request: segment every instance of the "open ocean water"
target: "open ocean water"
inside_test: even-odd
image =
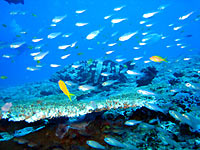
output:
[[[0,150],[76,150],[99,149],[118,150],[169,149],[200,149],[200,47],[199,43],[200,31],[200,1],[195,0],[85,0],[0,0]]]

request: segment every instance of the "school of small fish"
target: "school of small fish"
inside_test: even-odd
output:
[[[105,31],[106,33],[107,27],[100,26],[100,28],[96,28],[96,30],[85,30],[86,34],[83,40],[86,39],[90,41],[95,40],[97,44],[103,43],[101,45],[107,44],[108,48],[111,47],[115,47],[122,44],[121,42],[132,41],[136,40],[142,33],[142,39],[138,41],[138,45],[134,45],[132,49],[138,50],[143,49],[146,45],[150,45],[155,43],[161,40],[168,38],[169,37],[161,33],[157,33],[148,29],[150,27],[156,24],[152,22],[152,18],[156,18],[157,16],[161,16],[162,14],[167,12],[167,8],[170,7],[170,4],[166,4],[160,6],[153,11],[144,13],[140,16],[141,20],[140,19],[139,23],[142,27],[136,31],[128,31],[123,34],[119,35],[119,31],[115,31],[115,32],[111,34],[109,40],[103,42],[99,42],[99,37],[105,36]],[[75,36],[77,36],[72,33],[63,33],[58,31],[56,32],[51,32],[45,37],[44,35],[42,38],[40,34],[39,38],[37,35],[33,36],[32,41],[34,43],[39,43],[40,45],[36,45],[29,47],[32,49],[37,49],[41,52],[36,52],[32,51],[30,55],[39,63],[44,62],[41,60],[48,56],[46,54],[52,55],[50,50],[47,49],[46,52],[40,49],[45,45],[44,43],[41,45],[42,42],[46,41],[46,39],[54,39],[63,37],[64,38],[69,38]],[[123,23],[126,24],[133,21],[126,17],[127,16],[115,17],[115,16],[122,11],[126,11],[127,7],[126,5],[122,5],[113,8],[112,13],[108,14],[105,14],[104,19],[110,21],[111,28],[114,28],[118,26]],[[70,16],[67,14],[62,14],[57,16],[53,16],[49,26],[59,29],[58,25],[64,24],[64,23]],[[80,41],[77,41],[73,43],[63,43],[58,45],[58,49],[66,51],[70,51],[73,48],[78,48],[77,43],[80,43]],[[182,49],[187,49],[185,48],[192,49],[184,42],[184,38],[176,39],[174,41],[179,43],[164,46],[167,48],[170,48],[176,46]],[[181,16],[177,16],[177,20],[182,21],[182,22],[189,19],[197,13],[196,11],[191,11]],[[24,45],[31,42],[25,41],[17,41],[10,44],[10,48],[14,49],[18,49]],[[176,31],[180,30],[184,28],[185,24],[178,24],[172,23],[167,26],[172,28],[172,30]],[[86,28],[86,26],[91,26],[92,22],[81,21],[77,21],[75,24],[76,27]],[[160,56],[152,56],[149,60],[156,62],[163,62],[163,61],[167,62],[166,59]],[[11,11],[10,14],[14,17],[20,15],[26,16],[28,13],[21,11]],[[80,9],[75,11],[76,16],[83,15],[90,10],[86,9]],[[114,54],[115,50],[107,50],[104,54],[112,56],[116,55]],[[60,59],[65,59],[69,56],[74,57],[72,53],[65,54],[67,55],[60,56]],[[50,67],[55,68],[61,65],[54,62],[51,64],[49,64]],[[9,59],[14,57],[8,54],[3,54],[2,57]],[[118,40],[114,42],[112,39],[118,35]],[[121,62],[126,59],[116,59],[117,62]],[[31,71],[41,70],[42,68],[38,69],[27,69]],[[27,34],[27,31],[20,31],[21,34]],[[33,18],[38,16],[36,14],[32,13]],[[84,53],[80,52],[77,54],[80,56]],[[41,32],[44,30],[43,28],[38,31]],[[2,25],[6,28],[8,25]],[[31,68],[31,66],[27,66],[27,68]],[[89,47],[88,50],[93,48]],[[148,63],[145,60],[144,63]],[[194,19],[197,21],[199,19]],[[110,44],[108,43],[110,40]],[[58,65],[51,65],[56,64]]]

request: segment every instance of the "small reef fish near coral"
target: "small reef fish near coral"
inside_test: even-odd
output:
[[[62,80],[59,80],[58,83],[60,88],[64,94],[68,96],[69,100],[72,101],[71,99],[72,98],[70,97],[75,95],[71,93],[70,94],[65,84]]]
[[[167,62],[166,59],[159,56],[154,56],[150,57],[150,59],[151,60],[155,62],[161,62],[163,61]]]

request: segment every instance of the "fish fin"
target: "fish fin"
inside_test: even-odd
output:
[[[164,58],[164,61],[167,62],[169,61],[166,60],[167,58],[168,57]]]
[[[75,94],[69,93],[70,96],[75,96]]]
[[[68,97],[71,102],[72,102],[70,95]]]
[[[70,101],[72,101],[71,98],[71,96],[75,96],[75,94],[69,93],[69,96],[68,97]]]

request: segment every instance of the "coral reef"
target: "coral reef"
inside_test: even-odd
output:
[[[89,140],[93,140],[103,145],[108,149],[115,149],[117,148],[104,143],[105,136],[111,136],[125,145],[129,144],[139,149],[197,149],[200,145],[200,141],[199,137],[200,131],[200,120],[199,122],[200,113],[199,109],[200,105],[200,81],[199,83],[200,75],[200,56],[187,56],[192,58],[187,60],[182,57],[172,60],[167,63],[160,63],[134,64],[132,60],[121,65],[110,61],[95,60],[91,62],[78,62],[67,66],[53,75],[50,79],[45,81],[18,86],[0,90],[0,104],[2,108],[7,103],[13,103],[9,110],[0,111],[0,131],[0,140],[6,141],[0,145],[0,149],[5,149],[6,145],[15,146],[19,148],[42,149],[92,149],[85,143]],[[57,82],[60,79],[73,81],[76,85],[68,85],[70,92],[76,95],[72,97],[71,103],[59,88]],[[82,91],[78,90],[78,86],[83,84],[90,84],[96,87],[97,90],[89,91]],[[110,86],[105,87],[101,86],[104,81],[116,80],[120,77],[119,81]],[[127,120],[135,120],[141,122],[133,126],[124,125]],[[126,70],[136,70],[142,73],[141,75],[133,75],[127,74]],[[99,75],[104,72],[115,74],[107,77]],[[33,133],[27,134],[23,129],[32,129]],[[23,131],[22,136],[16,138],[17,131]],[[85,75],[90,69],[93,70],[93,74],[86,76]],[[45,126],[40,130],[36,132],[37,128]],[[79,66],[76,70],[72,65]],[[40,141],[37,140],[40,135]]]
[[[79,84],[83,84],[100,85],[104,82],[111,79],[114,80],[119,80],[119,82],[125,82],[126,80],[126,78],[124,74],[120,73],[120,72],[123,68],[124,67],[110,60],[94,60],[92,61],[86,61],[76,62],[70,65],[65,66],[63,69],[59,71],[52,75],[52,76],[49,80],[53,82],[58,82],[58,80],[70,81]],[[111,75],[109,76],[102,76],[101,73],[108,73]]]

